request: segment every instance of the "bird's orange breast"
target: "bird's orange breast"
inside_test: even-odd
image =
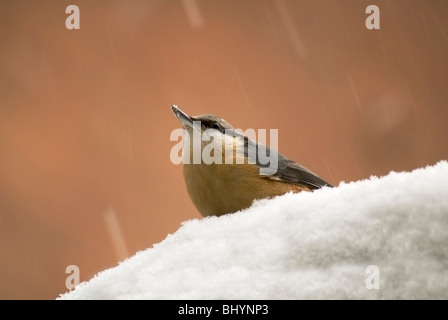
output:
[[[272,179],[259,174],[259,170],[256,165],[246,164],[184,164],[183,172],[188,192],[192,201],[202,216],[221,215],[238,211],[250,207],[253,201],[257,199],[269,198],[290,192],[310,191],[308,188]]]

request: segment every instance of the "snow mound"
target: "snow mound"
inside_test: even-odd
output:
[[[448,161],[441,161],[437,165],[402,173],[393,172],[386,176],[341,185],[336,188],[325,188],[311,193],[289,194],[272,199],[259,201],[247,210],[230,215],[188,221],[176,232],[152,248],[139,252],[115,267],[101,272],[88,282],[82,283],[73,290],[60,296],[61,299],[448,299]]]

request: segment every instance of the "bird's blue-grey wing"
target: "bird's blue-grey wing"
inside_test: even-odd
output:
[[[311,189],[318,189],[325,186],[332,187],[332,185],[322,179],[305,167],[289,159],[272,149],[263,145],[257,143],[249,138],[245,137],[245,156],[248,157],[250,162],[256,164],[260,169],[260,174],[265,176],[268,178],[282,181],[307,187]]]

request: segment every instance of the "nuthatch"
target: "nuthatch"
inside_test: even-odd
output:
[[[207,144],[221,144],[217,150],[222,150],[222,162],[207,164],[203,162],[194,164],[192,152],[186,152],[185,148],[193,149],[193,138],[183,141],[183,173],[188,193],[192,201],[202,216],[221,215],[238,211],[250,207],[254,200],[273,197],[291,192],[311,191],[325,186],[333,187],[303,166],[289,159],[277,152],[252,140],[236,131],[232,126],[223,119],[213,115],[207,114],[191,117],[174,105],[171,108],[190,137],[194,136],[193,129],[200,126],[200,135],[207,133],[209,137],[200,141],[200,148],[201,154]],[[276,156],[276,166],[273,170],[260,160],[257,150],[265,150],[268,154]],[[225,155],[230,140],[230,149],[233,163],[226,163]],[[204,140],[210,142],[205,144]]]

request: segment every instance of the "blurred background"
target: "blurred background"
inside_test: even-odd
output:
[[[334,185],[395,171],[412,170],[448,158],[448,2],[441,0],[348,1],[336,0],[78,0],[71,1],[51,0],[27,1],[1,0],[0,8],[0,299],[53,299],[66,291],[66,266],[78,265],[82,282],[139,251],[150,247],[178,229],[184,220],[201,218],[186,193],[181,166],[171,164],[169,151],[177,142],[170,141],[170,133],[180,125],[168,106],[175,104],[191,115],[210,113],[219,115],[238,128],[279,129],[279,151],[309,168]],[[365,8],[372,3],[380,8],[380,30],[367,30]],[[76,4],[80,10],[80,30],[68,30],[65,25],[67,5]]]

